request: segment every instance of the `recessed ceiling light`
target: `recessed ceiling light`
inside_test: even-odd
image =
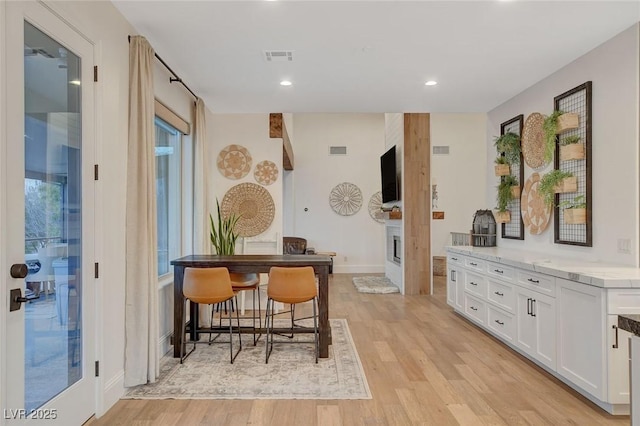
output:
[[[437,81],[431,80],[430,80],[425,83],[426,86],[433,86],[438,84]]]
[[[292,84],[292,82],[287,80],[284,80],[280,82],[280,85],[283,86],[291,86]]]

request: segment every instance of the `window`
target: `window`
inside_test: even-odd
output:
[[[161,119],[156,117],[155,121],[156,137],[155,155],[156,159],[156,185],[157,207],[157,245],[158,277],[171,273],[170,261],[178,257],[180,252],[181,232],[181,133],[176,129]]]

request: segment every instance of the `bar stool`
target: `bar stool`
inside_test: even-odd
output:
[[[318,330],[317,302],[318,292],[315,280],[315,275],[313,267],[309,266],[305,267],[271,267],[269,274],[269,281],[267,289],[268,300],[267,301],[265,324],[267,336],[266,353],[266,364],[273,349],[273,330],[274,302],[279,302],[292,305],[292,311],[296,304],[311,301],[313,305],[314,336],[315,350],[315,362],[318,362],[319,349]],[[294,324],[292,313],[291,329],[293,333]]]
[[[254,347],[262,334],[260,331],[256,338],[256,317],[258,320],[260,330],[262,328],[261,317],[261,306],[259,290],[260,279],[258,273],[230,273],[231,283],[233,291],[237,293],[243,291],[252,291],[252,309],[253,331],[253,335]],[[258,310],[256,315],[256,295],[258,300]],[[244,302],[243,304],[243,316],[244,314]],[[244,301],[244,295],[242,300]]]
[[[237,327],[239,346],[237,353],[233,354],[233,333],[232,318],[233,306],[228,306],[229,302],[236,300],[236,296],[232,288],[230,276],[227,268],[223,267],[216,268],[185,268],[183,282],[183,293],[185,300],[185,305],[189,300],[193,303],[214,305],[220,303],[224,303],[225,309],[228,313],[229,325],[229,337],[230,361],[232,364],[242,348],[239,313],[236,309]],[[180,349],[180,364],[196,349],[196,340],[192,348],[185,356],[184,352],[186,347],[185,337],[186,331],[186,305],[183,311],[181,336],[183,336],[183,343]]]

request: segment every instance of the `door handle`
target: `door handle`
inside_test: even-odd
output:
[[[527,300],[527,314],[530,315],[531,315],[531,300],[533,299],[529,298]]]
[[[536,300],[534,299],[532,299],[531,308],[531,313],[532,317],[536,317],[535,308],[536,305],[535,304]]]
[[[16,278],[21,279],[26,277],[28,273],[28,267],[26,264],[22,263],[20,264],[13,264],[10,268],[10,275],[12,278]]]
[[[18,289],[10,289],[10,312],[16,311],[20,309],[22,303],[25,303],[35,299],[37,299],[41,296],[33,297],[23,297],[21,289],[17,288]]]
[[[616,349],[619,347],[618,332],[618,327],[615,325],[612,326],[612,327],[615,331],[615,344],[612,345],[612,348]]]

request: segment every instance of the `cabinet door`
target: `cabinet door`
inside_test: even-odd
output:
[[[608,389],[607,402],[614,404],[628,404],[630,400],[629,365],[629,339],[633,334],[617,327],[618,319],[618,315],[607,315],[608,319],[607,333],[608,377]]]
[[[547,296],[518,287],[517,294],[517,302],[516,343],[521,349],[540,362],[552,369],[555,369],[556,363],[556,321],[555,300]]]
[[[602,289],[558,278],[556,282],[557,328],[557,345],[558,351],[557,372],[561,375],[596,397],[601,400],[605,400],[605,356],[606,352],[605,343],[604,317],[605,301]]]
[[[447,302],[450,306],[455,308],[456,292],[456,280],[458,279],[457,274],[458,276],[457,268],[453,267],[448,267],[447,276]]]
[[[465,278],[466,272],[463,268],[458,268],[456,276],[456,289],[455,308],[460,311],[464,311],[464,288],[466,277]]]

